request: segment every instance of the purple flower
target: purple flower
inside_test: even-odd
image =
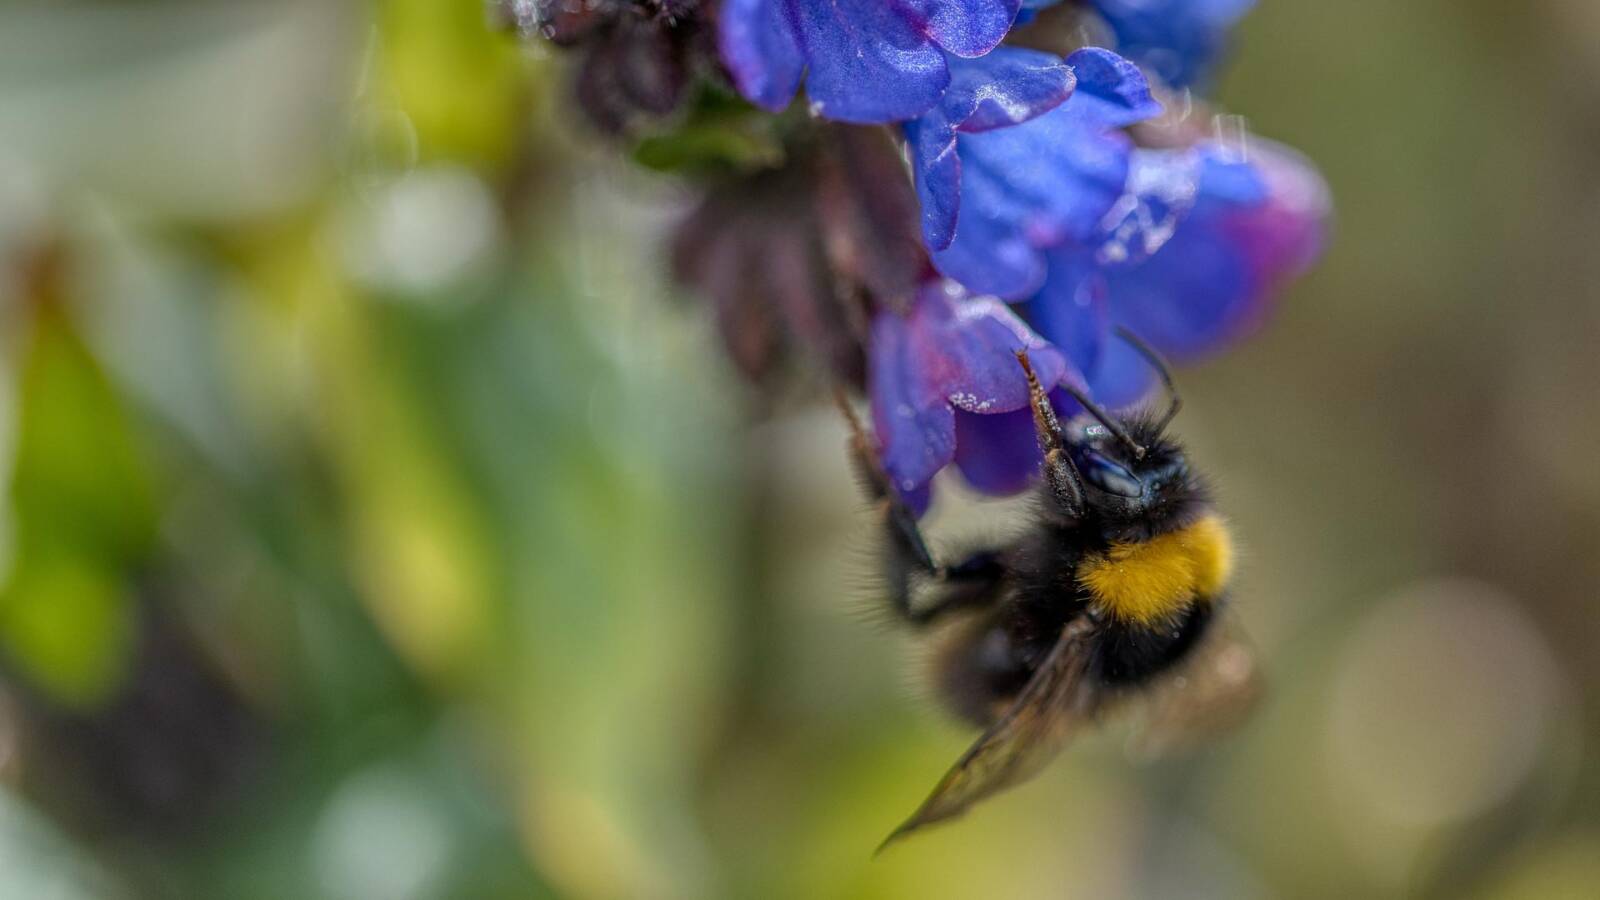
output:
[[[1150,96],[1146,80],[1130,62],[1108,51],[1089,47],[1066,59],[1077,83],[1069,99],[1015,126],[996,128],[989,124],[998,117],[971,115],[963,118],[949,115],[946,107],[907,127],[919,196],[923,209],[923,234],[939,270],[976,291],[1014,300],[1038,291],[1046,272],[1045,250],[1067,241],[1090,241],[1126,187],[1133,144],[1119,128],[1158,114],[1161,108]],[[1040,104],[1017,106],[1029,112]],[[969,127],[973,120],[986,127]]]
[[[905,494],[925,505],[930,477],[953,459],[969,483],[984,493],[1009,494],[1025,488],[1038,474],[1039,453],[1019,374],[995,345],[1024,338],[1048,388],[1070,379],[1109,407],[1136,404],[1156,382],[1151,365],[1113,333],[1124,326],[1176,361],[1190,361],[1223,350],[1258,326],[1276,294],[1315,260],[1324,242],[1329,211],[1328,191],[1315,169],[1288,149],[1260,140],[1251,142],[1247,157],[1232,149],[1209,143],[1181,150],[1132,150],[1126,188],[1087,240],[1065,240],[1042,252],[1042,286],[1019,306],[1033,330],[1004,315],[999,301],[963,299],[961,293],[924,293],[910,320],[880,316],[873,331],[869,381],[886,466]],[[1011,322],[1000,340],[972,353],[971,321]],[[984,377],[1014,380],[1006,390],[975,391],[967,386]],[[1051,397],[1063,419],[1080,411],[1059,389]],[[958,364],[947,364],[941,350],[958,353]],[[1033,349],[1042,337],[1051,352]]]
[[[1097,246],[1063,245],[1050,254],[1046,284],[1027,304],[1025,311],[1039,333],[1063,349],[1084,375],[1095,398],[1113,407],[1135,403],[1154,383],[1150,366],[1112,333],[1117,326],[1126,327],[1176,362],[1194,361],[1225,349],[1257,327],[1283,285],[1308,269],[1323,247],[1330,207],[1327,189],[1316,170],[1294,152],[1270,142],[1253,140],[1244,159],[1235,150],[1207,143],[1188,150],[1139,151],[1135,168],[1166,172],[1146,176],[1145,193],[1131,190],[1126,202],[1133,223]]]
[[[917,234],[915,201],[898,147],[886,130],[830,125],[817,129],[813,140],[789,156],[784,167],[728,176],[712,187],[695,210],[678,226],[673,247],[673,268],[679,281],[694,288],[710,302],[732,359],[751,380],[764,381],[789,356],[809,357],[843,383],[858,386],[864,382],[865,341],[873,308],[905,308],[931,272]]]
[[[1072,96],[1077,80],[1072,68],[1058,57],[1038,51],[1001,47],[981,59],[953,61],[951,84],[939,103],[905,128],[915,158],[925,240],[931,248],[942,249],[952,243],[959,210],[962,166],[958,136],[1014,126],[1056,108]]]
[[[999,490],[1016,490],[1038,464],[1009,439],[994,447],[982,425],[961,419],[999,419],[995,414],[1025,410],[1028,403],[1028,385],[1014,353],[1027,348],[1040,381],[1049,389],[1077,375],[1061,352],[1048,345],[1004,304],[993,298],[972,298],[952,282],[932,281],[920,290],[907,316],[880,310],[872,324],[868,387],[884,468],[893,484],[919,512],[926,506],[928,481],[954,459],[960,463],[974,482]]]
[[[1022,0],[725,0],[719,14],[719,47],[738,90],[750,101],[775,112],[787,107],[804,78],[812,110],[823,117],[854,123],[882,123],[916,118],[938,103],[952,79],[947,55],[976,58],[990,52],[1009,31]]]

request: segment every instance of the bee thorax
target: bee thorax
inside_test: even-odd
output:
[[[1126,624],[1153,625],[1176,618],[1192,605],[1208,602],[1220,594],[1231,575],[1233,556],[1232,541],[1224,524],[1215,515],[1207,515],[1184,527],[1143,541],[1114,543],[1104,552],[1083,560],[1076,577],[1101,613]]]

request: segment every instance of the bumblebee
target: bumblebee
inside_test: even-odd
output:
[[[950,566],[934,562],[913,515],[889,484],[867,431],[841,401],[852,430],[852,455],[883,518],[887,537],[885,576],[897,616],[920,628],[940,627],[942,639],[933,655],[935,688],[950,710],[984,730],[915,812],[885,840],[883,847],[923,826],[959,815],[976,802],[1037,774],[1075,732],[1135,696],[1146,699],[1153,714],[1146,737],[1151,745],[1232,723],[1252,702],[1259,686],[1250,657],[1219,623],[1233,567],[1233,545],[1227,528],[1212,507],[1209,491],[1166,428],[1182,405],[1163,360],[1135,335],[1122,334],[1160,373],[1171,400],[1163,416],[1143,413],[1120,419],[1071,386],[1065,388],[1087,413],[1063,427],[1024,352],[1016,353],[1029,383],[1031,408],[1044,462],[1035,521],[1025,535],[1005,546],[981,550]]]

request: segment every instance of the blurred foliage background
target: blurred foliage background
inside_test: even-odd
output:
[[[1600,11],[1569,0],[1265,0],[1242,29],[1220,99],[1260,133],[1298,146],[1325,167],[1340,213],[1328,258],[1244,351],[1184,375],[1183,433],[1216,476],[1247,553],[1237,602],[1272,679],[1269,702],[1238,735],[1182,759],[1130,760],[1117,729],[1085,740],[1038,782],[872,860],[875,843],[911,809],[970,738],[921,695],[911,643],[872,620],[870,531],[844,463],[841,423],[810,391],[767,402],[735,379],[701,310],[666,284],[660,236],[691,197],[683,184],[631,168],[570,111],[560,60],[489,29],[480,3],[442,0],[8,3],[0,13],[0,850],[0,898],[957,897],[1594,897],[1600,889],[1600,467],[1600,256]],[[930,528],[944,538],[1009,527],[1011,506],[945,500]]]

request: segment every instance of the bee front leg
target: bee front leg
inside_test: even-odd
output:
[[[1057,416],[1034,372],[1026,351],[1020,350],[1015,354],[1027,377],[1032,411],[1039,445],[1044,457],[1043,467],[1046,484],[1060,512],[1070,520],[1081,518],[1086,510],[1086,499],[1082,478],[1067,452]]]
[[[952,567],[936,564],[918,525],[917,518],[891,484],[878,459],[875,443],[841,393],[835,398],[851,429],[850,455],[865,490],[876,503],[887,540],[887,557],[884,567],[892,607],[899,616],[914,625],[927,625],[952,610],[990,605],[1006,569],[998,551],[988,550],[976,553]],[[932,598],[919,602],[919,594],[929,594]]]

